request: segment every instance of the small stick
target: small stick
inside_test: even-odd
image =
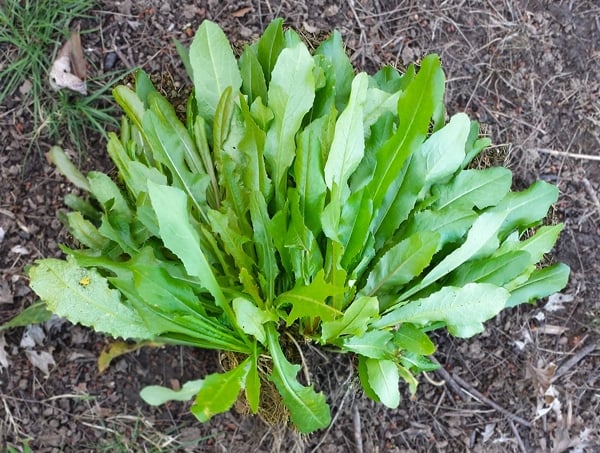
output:
[[[595,351],[597,347],[596,342],[588,345],[561,365],[552,378],[550,382],[553,383],[559,378],[565,374],[574,366],[588,355],[594,351]]]
[[[512,420],[509,418],[508,420],[510,428],[515,436],[520,449],[522,453],[527,453],[528,450],[527,450],[521,437],[520,436],[518,431]]]
[[[581,180],[588,195],[591,199],[599,213],[600,213],[600,201],[597,196],[596,192],[588,179],[584,177],[582,180]]]
[[[493,408],[507,417],[520,424],[528,428],[531,427],[531,423],[524,419],[512,413],[498,404],[486,397],[473,387],[457,375],[453,373],[452,377],[460,386],[464,387],[467,391],[480,400],[489,406]]]
[[[355,440],[356,448],[356,453],[363,453],[363,446],[361,429],[361,425],[360,414],[358,409],[358,405],[354,404],[353,407],[353,424],[354,432],[353,430]]]
[[[600,161],[600,156],[594,155],[584,154],[580,154],[562,151],[555,150],[544,148],[536,148],[532,150],[542,153],[556,156],[571,157],[569,158],[582,159],[596,161]]]
[[[452,377],[436,359],[430,356],[429,358],[440,366],[436,371],[436,372],[442,379],[463,401],[468,400],[464,392]]]

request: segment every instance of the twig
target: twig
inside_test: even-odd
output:
[[[498,404],[486,397],[472,386],[465,381],[457,375],[453,373],[452,377],[459,385],[463,387],[471,394],[482,402],[493,408],[504,415],[508,418],[526,427],[531,427],[531,423],[524,419],[512,413]]]
[[[533,150],[540,153],[558,156],[568,157],[578,159],[582,159],[596,161],[600,161],[600,156],[594,155],[584,154],[580,154],[563,151],[554,150],[545,148],[534,148]]]
[[[436,372],[445,382],[463,401],[468,400],[464,392],[461,388],[452,377],[436,359],[432,357],[428,357],[440,366],[436,371]]]
[[[595,206],[599,214],[600,214],[600,201],[597,196],[596,192],[588,179],[584,177],[582,180],[581,180],[588,195],[591,199]]]
[[[517,444],[518,444],[521,451],[521,452],[526,453],[528,451],[524,444],[523,440],[520,436],[518,431],[512,420],[509,417],[508,422],[510,427],[512,431],[516,438]]]
[[[359,412],[358,405],[354,404],[353,407],[353,426],[354,430],[353,431],[355,440],[356,448],[356,453],[363,453],[363,447],[361,427],[360,413]]]
[[[565,374],[574,366],[584,358],[591,353],[597,349],[597,343],[591,343],[574,355],[568,360],[562,364],[551,379],[551,383],[555,382],[559,378]]]

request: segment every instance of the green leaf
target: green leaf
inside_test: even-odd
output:
[[[173,42],[175,46],[178,55],[182,62],[187,74],[191,81],[193,78],[193,70],[190,59],[189,51],[180,41],[173,37]]]
[[[249,243],[251,239],[243,234],[236,222],[237,218],[231,210],[227,209],[223,212],[213,210],[209,210],[207,214],[210,226],[213,232],[219,236],[223,244],[224,249],[233,259],[237,268],[240,269],[244,268],[248,269],[252,269],[255,265],[253,257],[249,256],[244,248],[244,244]]]
[[[268,83],[271,79],[271,74],[275,66],[281,52],[285,47],[285,41],[282,24],[283,24],[283,19],[277,18],[269,24],[263,33],[257,44],[257,53],[258,59],[262,67],[265,78]],[[265,103],[267,100],[265,97],[264,99]]]
[[[523,228],[534,224],[545,217],[551,205],[556,202],[558,195],[558,187],[542,181],[537,181],[527,189],[521,192],[512,192],[506,195],[503,200],[490,211],[498,212],[506,210],[508,214],[500,233],[502,235],[507,234],[517,227]]]
[[[157,185],[149,180],[148,185],[150,199],[158,220],[161,237],[166,247],[179,257],[189,275],[198,278],[203,287],[207,289],[214,298],[218,306],[222,308],[228,316],[230,320],[234,319],[233,313],[225,298],[221,289],[200,245],[200,240],[197,232],[192,226],[187,207],[187,198],[184,192],[174,187]]]
[[[360,336],[352,336],[348,338],[344,338],[340,348],[344,350],[353,352],[365,357],[376,359],[388,359],[392,357],[393,349],[391,342],[393,338],[393,334],[386,330],[371,330]]]
[[[250,211],[254,233],[254,245],[256,253],[258,259],[259,271],[263,278],[261,280],[261,287],[268,306],[273,302],[275,295],[275,280],[279,272],[279,268],[276,260],[273,239],[270,232],[270,222],[265,201],[261,194],[255,191],[250,194]]]
[[[224,373],[214,373],[206,377],[196,396],[195,401],[191,408],[191,411],[199,421],[204,422],[208,421],[215,415],[229,410],[238,398],[239,394],[242,389],[251,366],[252,359],[248,358],[236,367]]]
[[[85,219],[83,217],[79,212],[71,212],[67,214],[67,218],[69,230],[75,239],[88,248],[101,250],[109,244],[107,238],[103,237],[98,230],[92,223]]]
[[[329,115],[320,118],[309,124],[298,136],[298,145],[294,167],[295,180],[299,198],[301,212],[307,226],[317,235],[321,230],[320,214],[323,210],[327,189],[324,178],[323,163],[323,155],[330,146],[333,135],[335,115]]]
[[[402,293],[400,300],[406,299],[449,273],[468,260],[485,256],[490,254],[498,247],[499,243],[497,236],[499,231],[505,220],[507,215],[506,211],[499,212],[485,212],[478,217],[471,228],[465,241],[460,247],[449,254],[424,277],[422,281],[407,291]]]
[[[422,192],[424,192],[432,185],[447,179],[460,168],[462,162],[465,156],[465,146],[468,136],[470,128],[470,121],[467,115],[463,113],[456,113],[444,127],[431,135],[423,144],[421,150],[426,160],[426,174],[424,186]]]
[[[284,404],[289,411],[291,420],[300,432],[307,433],[327,427],[331,421],[330,411],[323,394],[315,392],[313,388],[302,386],[296,377],[301,366],[292,364],[288,361],[282,351],[274,325],[270,324],[267,330],[268,347],[273,363],[273,370],[271,378],[282,396]]]
[[[321,43],[315,52],[315,55],[322,55],[330,62],[334,71],[335,81],[335,108],[340,113],[346,106],[350,95],[352,80],[354,76],[354,71],[351,63],[345,52],[344,46],[342,40],[341,35],[338,31],[334,31],[329,38]]]
[[[327,304],[328,298],[345,292],[345,288],[335,286],[326,282],[324,278],[324,271],[321,269],[315,276],[312,282],[307,286],[300,284],[290,290],[279,295],[274,304],[279,307],[290,304],[292,308],[287,318],[287,325],[290,326],[296,319],[305,317],[312,318],[318,317],[323,321],[330,321],[341,315],[341,312]]]
[[[561,290],[567,285],[569,277],[570,271],[569,267],[563,263],[559,263],[546,268],[535,270],[526,282],[518,287],[512,290],[510,297],[506,303],[506,307],[513,307],[517,305],[548,296]]]
[[[294,159],[296,147],[295,136],[299,129],[303,118],[312,106],[315,90],[315,83],[313,73],[314,62],[305,45],[300,44],[292,48],[287,48],[282,51],[273,70],[272,77],[268,91],[269,106],[274,114],[274,118],[267,134],[264,153],[275,188],[276,201],[277,207],[281,208],[286,191],[287,173]]]
[[[404,285],[420,274],[429,264],[438,247],[440,237],[438,233],[423,231],[414,234],[399,243],[386,252],[376,263],[369,275],[365,286],[361,289],[360,294],[373,295],[378,293],[395,292]]]
[[[153,339],[155,335],[144,323],[137,313],[121,302],[119,292],[109,288],[106,279],[93,269],[84,269],[78,266],[71,257],[67,261],[52,259],[39,260],[29,271],[30,286],[42,300],[46,303],[49,310],[75,323],[79,323],[115,337],[138,339]]]
[[[481,283],[470,283],[461,288],[447,286],[425,298],[409,302],[390,311],[379,320],[371,324],[375,328],[385,328],[402,323],[410,323],[423,326],[436,322],[444,322],[449,332],[455,336],[465,338],[472,336],[483,331],[483,322],[498,314],[504,307],[510,295],[505,289],[489,284]]]
[[[434,344],[428,336],[422,330],[410,323],[402,323],[394,334],[394,340],[395,345],[404,350],[415,354],[424,355],[430,355],[434,353],[436,348]]]
[[[239,64],[242,80],[242,86],[244,93],[248,95],[248,104],[252,104],[256,98],[261,98],[264,102],[268,102],[267,93],[267,87],[264,73],[257,56],[254,47],[247,46],[239,59]]]
[[[368,324],[379,316],[379,304],[377,298],[362,296],[354,300],[345,311],[341,319],[322,323],[322,341],[327,342],[335,339],[343,335],[353,335],[358,336],[362,335],[366,332]]]
[[[225,34],[217,24],[208,20],[204,20],[198,30],[190,47],[189,54],[193,72],[193,80],[198,109],[198,113],[207,121],[213,120],[218,102],[225,89],[231,87],[235,98],[242,82],[236,59]]]
[[[48,153],[48,157],[53,164],[57,167],[58,171],[77,187],[86,191],[90,191],[90,187],[86,178],[75,166],[61,147],[53,146]]]
[[[398,127],[394,135],[382,146],[375,152],[376,166],[369,187],[372,197],[375,211],[382,210],[384,216],[393,200],[387,193],[394,193],[394,182],[401,171],[407,158],[420,147],[427,134],[430,121],[437,105],[442,103],[444,90],[444,75],[440,67],[439,57],[435,55],[429,55],[423,59],[420,71],[403,92],[398,103]],[[376,224],[374,230],[380,225]],[[383,220],[382,214],[379,220]]]
[[[397,364],[391,360],[372,359],[368,358],[365,362],[368,378],[369,386],[383,404],[390,408],[397,408],[400,402],[399,381],[399,374]]]
[[[53,313],[47,309],[47,305],[42,302],[38,302],[31,305],[9,320],[0,325],[0,333],[5,330],[10,328],[27,326],[32,324],[36,324],[44,322],[50,319]]]
[[[529,263],[534,264],[540,261],[546,253],[549,253],[555,244],[564,226],[561,222],[559,224],[540,227],[533,236],[523,241],[511,241],[507,239],[500,247],[497,252],[498,255],[505,253],[508,251],[519,251],[519,250],[527,252],[531,258]]]
[[[187,380],[179,390],[175,390],[165,387],[156,385],[144,387],[140,392],[140,397],[148,404],[154,406],[158,406],[170,401],[189,401],[197,394],[204,384],[204,379],[188,381]]]
[[[192,173],[189,169],[185,160],[185,152],[184,148],[181,144],[177,135],[168,124],[163,121],[152,111],[147,111],[144,116],[143,123],[148,139],[152,149],[154,158],[165,166],[169,170],[171,178],[171,184],[183,190],[192,202],[199,216],[205,221],[206,211],[208,208],[206,197],[206,192],[209,182],[209,177],[204,173]]]
[[[470,209],[474,206],[480,209],[495,205],[509,192],[512,181],[512,172],[506,168],[498,167],[481,170],[466,170],[461,172],[454,178],[450,184],[433,187],[433,194],[438,197],[434,205],[437,210],[441,210],[450,205],[455,209],[465,207]]]
[[[478,217],[472,209],[447,207],[440,211],[427,210],[418,212],[410,219],[403,233],[407,236],[414,234],[420,231],[429,231],[438,233],[440,236],[439,248],[449,243],[453,243],[459,241],[466,233]]]
[[[258,371],[258,365],[257,361],[258,355],[256,349],[250,358],[251,362],[250,368],[246,377],[245,390],[246,398],[253,414],[257,414],[259,407],[260,397],[261,383]]]
[[[530,266],[531,257],[528,252],[520,251],[513,251],[494,257],[488,257],[477,260],[470,261],[465,263],[458,268],[449,276],[448,283],[453,286],[463,286],[467,283],[473,282],[486,283],[490,283],[499,286],[503,286],[523,272]]]
[[[360,73],[353,79],[350,99],[347,106],[337,119],[334,136],[324,170],[325,181],[329,190],[333,189],[334,183],[340,190],[340,194],[343,202],[347,199],[349,190],[347,186],[348,179],[358,166],[364,155],[364,141],[363,110],[366,98],[368,85],[368,76],[364,73]]]
[[[270,321],[277,321],[276,315],[268,311],[262,310],[249,300],[242,297],[233,298],[232,306],[236,316],[237,322],[240,327],[246,334],[254,336],[261,343],[266,344],[266,336],[264,326],[264,324]]]

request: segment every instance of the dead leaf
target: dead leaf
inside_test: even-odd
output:
[[[56,364],[53,358],[52,354],[46,351],[37,351],[29,349],[26,349],[25,352],[26,355],[33,366],[39,369],[44,373],[45,377],[49,377],[49,366],[55,366]]]
[[[550,312],[554,312],[565,309],[564,304],[571,302],[575,299],[572,295],[556,293],[548,297],[548,302],[544,305],[543,310]]]
[[[80,38],[79,27],[71,32],[70,38],[59,51],[50,71],[49,77],[52,88],[58,90],[66,88],[84,95],[88,94],[86,82],[87,72],[87,65],[84,56]]]
[[[123,341],[116,341],[106,346],[103,350],[98,358],[98,368],[101,373],[107,369],[112,361],[114,359],[120,356],[137,350],[143,347],[148,346],[158,347],[163,346],[163,344],[150,341],[142,341],[144,342],[130,344]]]
[[[250,6],[241,8],[238,10],[231,13],[232,16],[238,18],[244,17],[247,14],[253,10],[254,9]]]
[[[0,370],[9,368],[9,361],[6,352],[5,348],[6,346],[6,342],[3,334],[1,332],[0,335]]]
[[[568,328],[563,326],[554,325],[546,324],[548,325],[544,325],[537,328],[537,332],[542,334],[553,335],[560,335],[564,333],[564,332],[568,330]]]
[[[35,346],[43,344],[44,340],[46,336],[45,332],[39,324],[33,324],[25,327],[19,346],[26,349],[30,349],[35,347]]]
[[[531,378],[534,382],[539,388],[541,393],[544,394],[551,384],[553,378],[555,374],[557,368],[556,364],[552,363],[543,368],[538,368],[527,362],[527,370],[526,377]]]

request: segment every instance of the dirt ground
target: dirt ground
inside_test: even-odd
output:
[[[31,330],[11,329],[0,338],[10,363],[0,371],[0,446],[23,447],[27,442],[35,452],[102,451],[315,452],[529,452],[600,451],[600,291],[597,284],[600,273],[600,34],[600,6],[596,0],[561,1],[431,0],[397,2],[389,0],[306,1],[302,0],[206,1],[101,1],[84,27],[83,43],[89,60],[99,72],[107,55],[118,48],[117,67],[140,66],[152,73],[166,73],[185,84],[185,78],[172,44],[173,37],[187,43],[204,17],[219,23],[238,48],[255,39],[273,17],[281,17],[309,39],[339,29],[356,68],[372,72],[385,63],[402,68],[429,52],[440,53],[446,71],[448,112],[465,111],[480,122],[497,145],[489,154],[513,169],[518,189],[540,178],[558,185],[561,195],[552,216],[567,225],[550,260],[565,261],[573,270],[569,285],[558,297],[506,311],[489,323],[485,333],[465,341],[438,334],[436,357],[444,369],[424,377],[414,401],[403,387],[404,398],[398,410],[389,410],[366,399],[353,379],[351,356],[320,356],[307,350],[315,381],[328,395],[335,419],[328,430],[303,437],[284,427],[275,428],[232,411],[201,425],[189,413],[186,403],[150,408],[137,397],[141,387],[150,384],[177,385],[218,369],[217,354],[184,348],[145,349],[123,357],[100,375],[95,358],[111,340],[80,327],[56,321]],[[63,209],[62,199],[72,188],[36,152],[23,159],[31,141],[31,110],[16,94],[0,110],[0,324],[34,301],[23,269],[37,258],[59,256],[58,244],[67,239],[56,212]],[[91,135],[81,166],[85,170],[111,171],[102,139]],[[42,134],[37,143],[43,153],[52,145]]]

